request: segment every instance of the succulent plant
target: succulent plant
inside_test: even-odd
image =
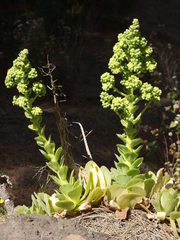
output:
[[[26,205],[21,206],[17,206],[16,208],[16,212],[19,214],[42,214],[50,216],[52,216],[53,210],[51,206],[50,196],[48,194],[44,193],[37,193],[39,194],[33,193],[35,194],[31,196],[32,200],[32,206],[30,207],[24,206]]]
[[[114,197],[118,202],[121,207],[128,205],[128,198],[134,201],[132,205],[129,200],[129,205],[133,206],[136,198],[138,202],[140,197],[149,195],[152,187],[155,182],[150,172],[145,175],[140,175],[140,167],[144,158],[139,156],[140,149],[142,148],[141,139],[137,137],[138,133],[138,125],[140,124],[142,115],[145,111],[153,102],[157,102],[160,100],[161,90],[147,82],[143,83],[142,79],[145,74],[153,72],[157,65],[152,56],[152,48],[144,37],[141,37],[139,23],[137,19],[134,19],[132,25],[125,32],[118,35],[118,42],[114,45],[113,52],[113,56],[111,57],[108,65],[110,72],[106,72],[101,76],[102,90],[103,90],[100,96],[103,108],[109,108],[117,114],[124,129],[123,133],[117,135],[123,143],[117,145],[119,155],[116,156],[118,160],[115,164],[115,168],[111,168],[112,175],[112,179],[115,184],[115,186],[110,187],[111,196],[114,196],[113,191],[119,187],[122,190],[116,192]],[[120,200],[123,195],[123,193],[126,194],[126,204],[122,205]],[[140,101],[144,105],[143,109],[139,109]],[[128,184],[132,185],[131,189],[129,189]],[[120,194],[117,196],[117,192]]]

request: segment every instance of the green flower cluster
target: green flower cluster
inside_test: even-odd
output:
[[[32,115],[37,116],[42,115],[42,109],[36,106],[34,107],[33,107],[31,111]]]
[[[114,99],[113,95],[110,95],[106,92],[101,92],[100,97],[100,98],[103,108],[106,108],[111,107],[111,104],[113,97]]]
[[[129,76],[127,80],[123,79],[123,81],[122,79],[120,83],[127,89],[135,89],[133,90],[140,88],[141,84],[142,86],[142,81],[137,77],[134,75],[130,75],[132,76]]]
[[[129,29],[126,30],[123,34],[119,34],[118,37],[118,41],[115,45],[113,49],[114,54],[113,55],[109,62],[109,68],[113,74],[116,74],[121,73],[123,78],[127,79],[130,75],[134,74],[139,77],[141,77],[144,73],[149,72],[153,72],[156,67],[156,63],[152,57],[152,48],[148,45],[147,41],[143,36],[142,38],[139,29],[139,23],[137,19],[134,19],[132,24]]]
[[[161,91],[158,87],[154,87],[146,82],[147,83],[145,83],[142,85],[140,90],[142,95],[141,96],[142,99],[147,101],[151,101],[158,102],[160,101]]]
[[[123,108],[124,106],[123,102],[121,97],[117,97],[113,98],[111,105],[111,109],[116,112],[117,112]]]
[[[44,96],[46,94],[46,90],[45,86],[41,83],[39,82],[35,82],[34,84],[33,82],[33,86],[32,89],[35,94],[39,96]]]
[[[17,59],[13,61],[13,67],[9,69],[5,80],[5,83],[8,89],[9,88],[16,86],[21,82],[22,84],[26,83],[28,74],[31,70],[31,66],[27,57],[28,53],[28,51],[27,49],[23,49],[25,50],[21,51]]]
[[[28,105],[28,103],[27,99],[23,96],[14,96],[13,99],[13,103],[12,101],[13,105],[14,105],[18,106],[24,109],[26,109]]]
[[[26,111],[26,115],[28,115],[30,119],[31,118],[39,116],[42,114],[42,110],[38,107],[32,107],[34,100],[38,97],[44,96],[46,94],[46,90],[44,85],[40,82],[36,81],[36,79],[38,75],[36,69],[31,67],[31,65],[28,58],[28,51],[29,50],[25,49],[24,50],[20,52],[16,60],[13,61],[13,66],[8,70],[7,75],[5,80],[5,84],[7,88],[16,87],[19,93],[19,96],[14,96],[13,99],[13,104],[22,108]]]
[[[27,92],[27,85],[22,79],[17,85],[18,92],[22,94],[26,94]]]
[[[161,91],[159,88],[151,86],[148,82],[143,84],[140,78],[146,73],[150,73],[153,72],[157,65],[155,61],[152,57],[152,47],[148,45],[147,40],[141,36],[139,27],[139,23],[137,19],[134,19],[132,25],[125,32],[118,35],[118,41],[115,45],[113,49],[114,54],[110,59],[109,64],[109,68],[112,73],[106,72],[101,76],[102,92],[100,96],[100,99],[104,108],[110,108],[117,113],[122,115],[121,117],[128,119],[134,120],[135,118],[133,116],[135,112],[134,109],[136,109],[134,105],[140,101],[140,100],[144,100],[152,102],[158,102],[160,99]],[[119,83],[123,87],[119,87],[123,90],[123,92],[119,91],[118,83],[116,83],[115,78],[115,74],[119,74],[121,79]]]
[[[134,116],[130,110],[131,109],[126,107],[132,103],[129,102],[127,98],[123,97],[124,98],[118,97],[114,97],[112,100],[110,108],[112,108],[110,109],[117,113],[120,111],[122,112],[121,117],[122,118],[129,121],[133,121],[134,120]]]
[[[31,68],[31,69],[28,74],[28,78],[31,79],[37,78],[38,75],[36,69],[35,68]]]
[[[104,91],[108,91],[113,88],[113,87],[115,83],[115,79],[113,75],[111,75],[107,72],[103,74],[102,74],[101,78],[102,88]]]
[[[113,98],[111,106],[111,109],[116,112],[118,112],[120,110],[124,109],[127,105],[129,103],[127,99],[126,98],[116,97],[114,98]]]

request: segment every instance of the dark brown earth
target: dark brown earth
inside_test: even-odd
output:
[[[87,139],[94,160],[100,165],[104,164],[109,167],[112,165],[115,159],[114,155],[118,141],[116,133],[120,132],[120,125],[119,121],[113,113],[107,110],[103,110],[99,101],[99,96],[101,89],[99,81],[100,75],[105,71],[109,58],[112,54],[112,47],[115,43],[118,32],[123,31],[131,22],[134,17],[139,18],[143,34],[147,37],[160,52],[167,48],[167,44],[171,42],[174,53],[174,59],[180,59],[179,38],[180,6],[179,0],[153,0],[136,0],[126,13],[121,16],[114,16],[113,21],[109,25],[109,31],[87,32],[83,45],[82,54],[79,58],[72,56],[72,64],[78,64],[79,69],[76,75],[71,75],[71,80],[62,82],[64,87],[67,92],[67,102],[60,105],[64,115],[68,120],[74,156],[77,163],[84,165],[87,159],[82,156],[86,155],[83,143],[80,139],[80,132],[78,127],[71,122],[77,121],[81,122],[86,132],[93,130]],[[0,121],[0,174],[5,174],[9,176],[13,184],[13,188],[9,190],[12,199],[16,205],[21,204],[25,204],[30,205],[31,201],[30,197],[32,193],[42,190],[49,192],[53,192],[54,186],[51,182],[48,186],[45,186],[47,170],[43,168],[45,161],[38,151],[38,147],[33,140],[34,136],[32,132],[27,128],[28,122],[25,118],[21,110],[12,106],[11,101],[15,91],[5,89],[3,84],[7,68],[11,66],[11,63],[7,56],[0,54],[0,62],[2,66],[1,73]],[[70,234],[76,234],[81,236],[85,239],[111,239],[112,232],[106,236],[102,234],[92,233],[92,229],[96,229],[98,233],[102,231],[96,228],[99,222],[103,230],[107,217],[103,216],[93,223],[88,219],[81,221],[81,225],[86,226],[87,224],[88,231],[79,226],[80,223],[74,225],[73,220],[58,220],[41,216],[23,216],[13,217],[6,223],[0,226],[0,240],[13,239],[11,240],[26,239],[65,239]],[[123,222],[123,225],[126,232],[123,238],[119,231],[115,237],[118,239],[174,239],[170,235],[165,238],[157,231],[162,225],[154,225],[148,221],[148,227],[152,228],[148,236],[143,225],[139,233],[133,233],[136,229],[136,225],[132,224],[130,228],[129,221]],[[58,146],[59,144],[59,137],[56,128],[52,102],[50,95],[39,104],[43,107],[44,113],[44,119],[47,124],[47,134],[51,133]],[[151,163],[151,168],[156,169],[162,165],[163,160],[158,156]],[[155,122],[158,127],[159,120],[152,114],[150,114],[150,120]],[[120,225],[116,221],[111,223],[114,230]],[[61,60],[54,63],[57,65],[57,72],[61,65]],[[56,48],[52,54],[60,54]],[[167,228],[163,229],[165,237],[167,233]],[[149,123],[149,114],[145,118]],[[134,234],[142,234],[142,238]],[[153,235],[157,232],[157,238]],[[124,229],[120,228],[123,234]],[[147,220],[143,220],[145,225]],[[56,55],[54,58],[59,59]],[[76,239],[73,235],[72,239]]]

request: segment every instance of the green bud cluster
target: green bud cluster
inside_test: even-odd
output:
[[[28,53],[28,51],[27,49],[23,49],[25,50],[21,51],[17,59],[13,61],[13,67],[8,70],[6,78],[5,83],[7,87],[8,88],[16,86],[21,82],[22,84],[26,83],[28,74],[31,70],[31,66],[27,57]]]
[[[33,106],[31,112],[33,116],[37,116],[42,115],[42,109],[36,106],[34,108]]]
[[[153,72],[156,67],[156,63],[152,57],[152,48],[148,45],[147,41],[143,36],[142,38],[139,29],[139,23],[137,19],[134,19],[132,24],[129,29],[127,29],[122,35],[122,33],[118,35],[118,41],[115,45],[113,49],[114,54],[113,55],[109,62],[109,68],[113,74],[116,74],[121,73],[123,78],[125,78],[133,74],[140,77],[145,73],[148,72]]]
[[[38,75],[36,69],[35,68],[31,68],[31,69],[28,74],[28,78],[30,79],[34,79],[37,78]]]
[[[46,94],[46,90],[45,86],[41,83],[39,82],[35,82],[34,84],[33,82],[33,86],[32,89],[35,94],[39,96],[44,96]]]
[[[14,96],[13,99],[13,103],[12,101],[13,105],[14,105],[18,106],[24,109],[26,109],[28,105],[28,100],[23,96]]]
[[[101,76],[102,89],[105,91],[109,91],[108,90],[112,89],[115,83],[115,79],[113,75],[111,75],[107,72],[105,73]]]
[[[114,98],[113,95],[110,95],[106,92],[101,92],[100,96],[103,108],[107,108],[111,106],[112,99]]]
[[[116,97],[114,97],[112,101],[111,108],[113,111],[117,112],[124,109],[129,102],[128,101],[126,98]]]
[[[5,80],[5,84],[7,88],[16,87],[19,93],[19,95],[13,97],[13,105],[19,106],[25,110],[25,113],[28,118],[33,119],[33,117],[41,116],[42,114],[42,110],[38,107],[32,107],[32,104],[37,97],[41,97],[45,95],[46,93],[46,89],[44,85],[36,80],[38,76],[36,69],[31,67],[30,60],[29,62],[28,55],[28,50],[24,48],[19,54],[16,60],[13,61],[13,66],[8,70],[7,75]]]
[[[131,89],[135,89],[133,90],[138,89],[141,87],[142,83],[142,82],[139,78],[134,75],[132,75],[127,78],[129,79],[124,79],[120,81],[122,82],[120,82],[126,89],[130,90]]]
[[[151,87],[153,86],[147,83],[144,83],[141,88],[140,90],[142,95],[143,96],[141,96],[143,100],[149,101],[151,100],[155,102],[159,102],[160,100],[161,90],[157,87]]]
[[[121,98],[121,100],[114,95],[107,93],[110,91],[114,92],[114,94],[119,94],[125,98],[125,95],[133,94],[135,90],[139,92],[139,96],[135,96],[141,100],[152,101],[157,102],[160,100],[161,90],[156,87],[152,87],[150,84],[146,83],[143,84],[140,79],[145,73],[149,73],[153,72],[157,65],[155,61],[152,56],[153,51],[151,46],[149,46],[147,40],[141,36],[139,28],[139,23],[137,19],[134,19],[132,25],[125,32],[118,35],[118,41],[115,45],[113,49],[113,55],[110,59],[109,64],[109,68],[112,74],[105,72],[101,77],[102,89],[103,91],[100,96],[100,99],[104,108],[109,107],[116,112],[123,109],[122,105],[123,105],[122,101],[127,102]],[[115,80],[115,74],[120,74],[121,79],[120,82],[120,86]],[[120,92],[116,89],[122,86],[125,93]]]
[[[25,82],[21,81],[17,84],[17,86],[18,92],[24,95],[25,94],[27,93],[27,84]]]

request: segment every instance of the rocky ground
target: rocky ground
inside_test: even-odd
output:
[[[89,240],[93,239],[100,240],[111,240],[115,239],[128,240],[134,239],[141,240],[175,240],[176,238],[172,236],[171,229],[165,224],[161,224],[156,221],[152,221],[148,220],[144,212],[138,210],[134,210],[129,214],[128,221],[126,220],[121,221],[116,218],[114,213],[106,210],[107,209],[94,209],[93,211],[70,219],[63,219],[51,217],[47,217],[40,215],[32,215],[26,216],[22,215],[10,217],[7,222],[0,224],[0,240],[34,240],[38,239],[49,240]]]

